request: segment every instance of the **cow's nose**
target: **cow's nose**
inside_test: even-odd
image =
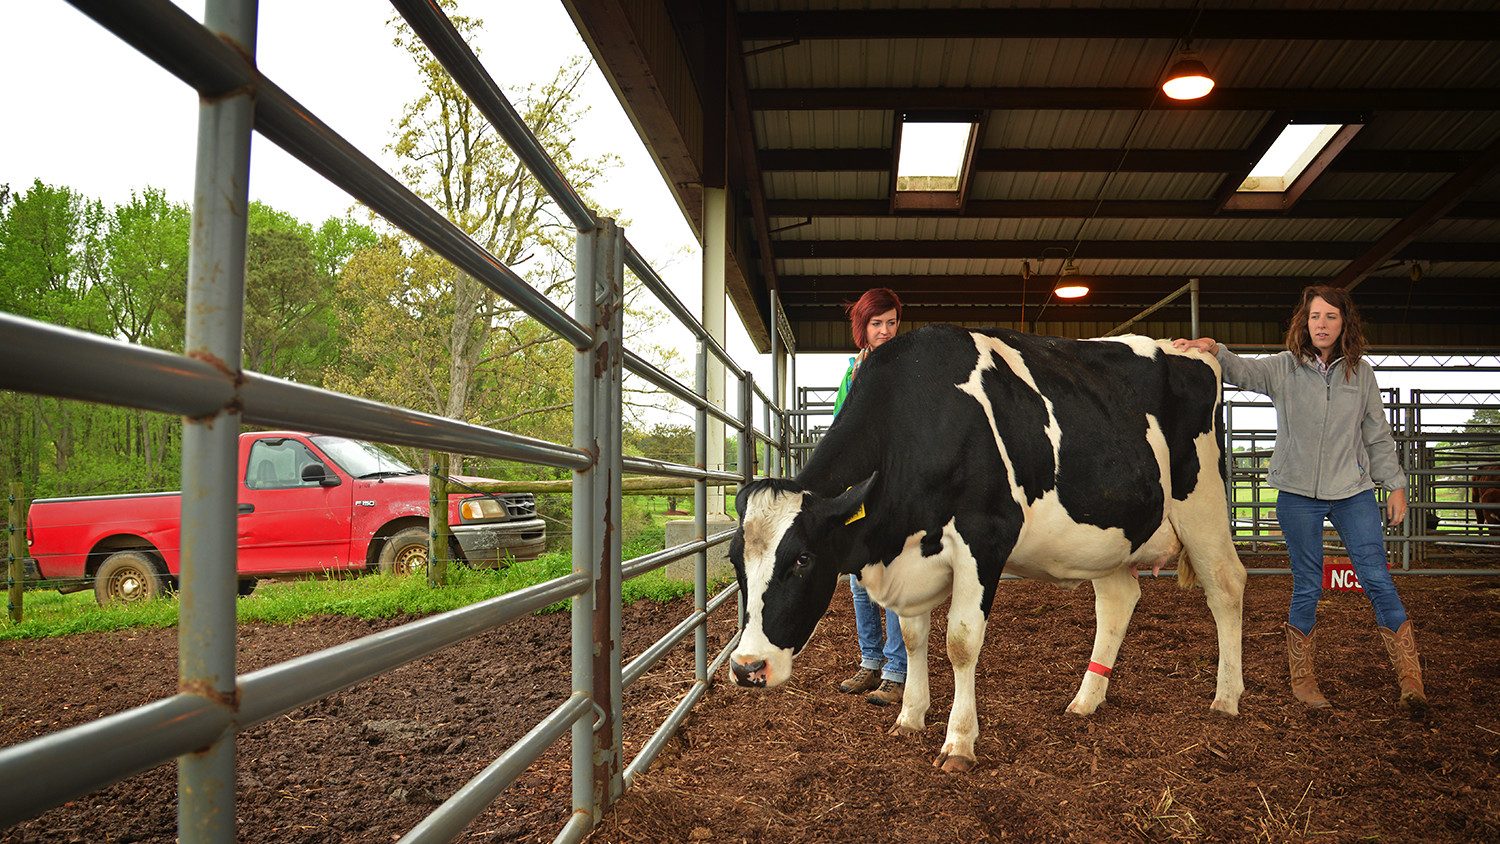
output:
[[[766,683],[764,672],[765,660],[758,660],[745,666],[735,660],[731,662],[732,672],[738,685],[752,687],[764,687]]]

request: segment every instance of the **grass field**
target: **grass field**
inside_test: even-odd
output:
[[[311,576],[293,580],[263,581],[253,594],[236,602],[238,622],[290,623],[317,615],[342,615],[363,618],[387,618],[406,614],[426,615],[458,608],[569,574],[573,570],[569,552],[551,552],[531,561],[517,562],[497,570],[450,566],[447,586],[430,588],[422,576],[365,575],[356,577]],[[92,589],[65,595],[52,590],[36,589],[25,593],[23,622],[0,622],[0,640],[44,637],[145,627],[172,627],[178,623],[178,603],[174,596],[135,605],[98,607]],[[627,560],[663,549],[666,499],[662,497],[627,497],[623,522],[624,538],[623,558]],[[692,584],[668,579],[661,568],[625,582],[622,599],[628,603],[640,598],[664,601],[692,592]],[[550,612],[567,608],[562,601],[541,611]]]

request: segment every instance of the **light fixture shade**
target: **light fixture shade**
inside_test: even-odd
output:
[[[1192,57],[1184,57],[1173,65],[1162,84],[1162,90],[1168,97],[1179,100],[1188,100],[1201,98],[1211,91],[1215,83],[1202,61]]]
[[[1078,270],[1075,264],[1070,260],[1063,267],[1055,283],[1053,294],[1059,298],[1068,299],[1080,298],[1088,294],[1090,289],[1078,275]]]

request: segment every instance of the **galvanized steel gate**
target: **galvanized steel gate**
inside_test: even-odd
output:
[[[402,841],[450,841],[558,738],[572,731],[573,814],[556,839],[576,842],[597,823],[602,812],[654,758],[726,660],[738,633],[710,660],[707,617],[736,594],[735,585],[708,598],[705,552],[733,534],[706,535],[707,484],[752,478],[757,444],[765,444],[767,470],[784,465],[782,411],[725,352],[608,219],[596,217],[573,190],[440,9],[422,0],[391,2],[541,182],[578,230],[576,306],[569,316],[254,69],[257,0],[210,0],[202,25],[166,0],[71,0],[76,7],[200,92],[201,103],[187,301],[186,354],[175,355],[0,313],[8,354],[0,388],[176,414],[184,416],[179,694],[0,751],[0,824],[8,825],[172,759],[178,759],[178,831],[181,842],[235,841],[235,736],[240,731],[566,598],[572,601],[572,695],[409,833]],[[573,572],[559,579],[236,677],[236,454],[240,423],[300,429],[574,470]],[[564,446],[271,378],[241,369],[247,193],[252,128],[571,343],[575,350],[573,443]],[[696,540],[621,564],[621,477],[626,471],[678,477],[695,482]],[[696,408],[696,467],[621,456],[621,383],[625,369]],[[625,666],[621,664],[621,581],[689,556],[696,556],[695,612]],[[697,383],[690,389],[622,346],[624,270],[628,267],[697,338]],[[621,692],[691,633],[695,643],[695,677],[687,694],[627,767],[622,759]],[[706,470],[710,415],[739,435],[740,472]],[[710,354],[740,381],[738,416],[707,400]],[[754,428],[755,400],[766,409],[764,431]]]

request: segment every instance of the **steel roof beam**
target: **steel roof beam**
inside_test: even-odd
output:
[[[1240,170],[1252,162],[1243,149],[1136,149],[1122,155],[1119,149],[1006,149],[984,148],[975,152],[975,170],[990,172],[1115,172],[1176,173],[1226,173]],[[1450,173],[1460,171],[1482,155],[1481,151],[1449,150],[1345,150],[1329,166],[1330,171],[1374,173]],[[890,148],[780,148],[760,150],[758,159],[761,171],[888,172],[894,153]]]
[[[1006,306],[909,306],[903,308],[903,323],[948,322],[1004,323],[1021,321],[1020,304]],[[1146,304],[1093,306],[1062,303],[1055,299],[1047,306],[1044,322],[1118,323],[1136,316]],[[1228,306],[1202,306],[1202,322],[1269,323],[1284,323],[1291,311],[1291,303],[1279,302],[1272,305]],[[1500,317],[1500,308],[1445,308],[1423,309],[1414,304],[1410,310],[1410,321],[1426,324],[1457,325],[1493,325]],[[847,317],[841,308],[834,306],[802,306],[787,309],[789,317],[797,323],[814,322],[847,323]],[[1408,312],[1404,307],[1367,308],[1361,299],[1361,309],[1369,323],[1406,321]],[[1187,321],[1189,306],[1184,302],[1166,306],[1153,314],[1153,322],[1167,321],[1180,322]],[[1039,300],[1027,303],[1027,318],[1031,317],[1040,304]]]
[[[1462,41],[1500,39],[1500,16],[1485,12],[1385,11],[1374,14],[1362,11],[1204,10],[1195,19],[1189,9],[1139,10],[1081,9],[885,10],[750,13],[741,15],[740,33],[746,40],[770,40],[952,38],[1056,38],[1063,39],[1182,38],[1191,24],[1194,39]]]
[[[1304,201],[1285,211],[1217,210],[1217,203],[1211,200],[987,200],[971,199],[962,212],[894,211],[886,199],[775,199],[766,201],[766,213],[771,216],[807,218],[814,217],[922,218],[943,217],[966,218],[1044,218],[1173,219],[1211,218],[1263,219],[1276,218],[1316,219],[1399,219],[1414,213],[1422,204],[1417,201],[1368,200],[1326,200]],[[1444,216],[1450,219],[1500,219],[1500,202],[1468,202],[1455,204]]]
[[[790,304],[842,302],[872,287],[883,286],[897,290],[903,297],[942,294],[975,296],[1016,295],[1024,289],[1035,292],[1052,275],[1042,274],[1025,284],[1017,274],[1005,275],[866,275],[782,276],[784,299]],[[1394,295],[1407,296],[1415,289],[1424,295],[1447,295],[1460,290],[1468,300],[1500,300],[1500,279],[1488,277],[1422,276],[1417,283],[1405,275],[1371,277],[1361,292],[1362,296]],[[1279,276],[1199,276],[1204,297],[1245,294],[1272,295],[1294,295],[1307,285],[1326,283],[1326,276],[1287,277]],[[1117,275],[1087,274],[1094,289],[1138,293],[1147,296],[1173,291],[1187,280],[1187,276]]]
[[[1104,110],[1246,110],[1250,111],[1311,110],[1493,111],[1500,102],[1500,88],[1301,89],[1219,88],[1200,100],[1178,101],[1159,96],[1155,88],[997,87],[946,88],[917,87],[889,88],[862,88],[762,88],[749,91],[750,107],[757,110],[866,110],[947,109]]]
[[[1386,261],[1399,254],[1473,190],[1500,170],[1500,142],[1497,142],[1462,172],[1449,179],[1424,201],[1418,209],[1393,226],[1366,251],[1357,257],[1332,280],[1331,284],[1349,289],[1358,286],[1367,275]]]
[[[1073,253],[1074,242],[1059,240],[794,240],[774,242],[774,254],[778,259],[809,258],[1034,258],[1046,254],[1073,254],[1077,258],[1188,260],[1236,259],[1243,260],[1352,260],[1366,253],[1371,244],[1345,241],[1223,241],[1157,240],[1083,241]],[[1500,242],[1418,242],[1405,245],[1390,256],[1397,260],[1428,260],[1482,262],[1500,261]]]

